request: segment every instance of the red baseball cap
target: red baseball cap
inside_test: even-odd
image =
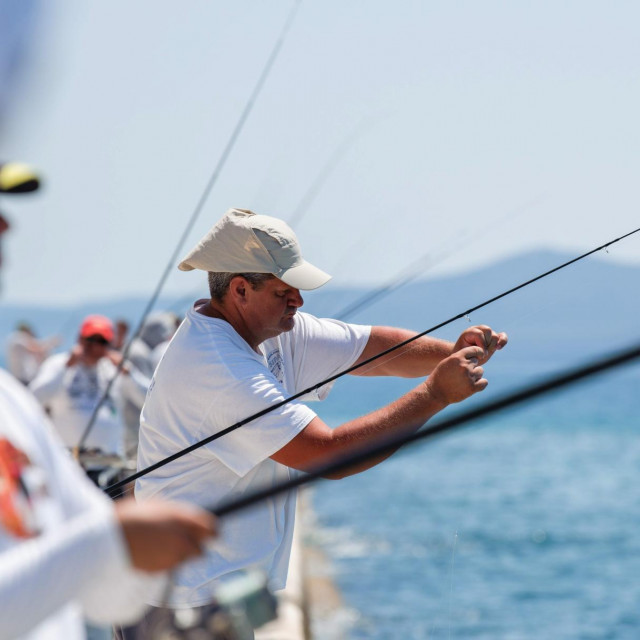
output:
[[[112,342],[114,335],[114,330],[113,325],[110,319],[101,315],[90,315],[85,318],[80,329],[80,337],[85,338],[97,335],[102,337],[109,342]]]

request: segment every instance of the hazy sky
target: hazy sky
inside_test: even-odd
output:
[[[231,205],[288,218],[333,156],[340,158],[296,228],[307,257],[334,275],[337,284],[385,281],[427,251],[444,258],[424,276],[460,270],[528,249],[548,247],[580,253],[640,226],[640,37],[640,5],[636,2],[493,2],[304,0],[275,66],[183,252],[187,250]],[[152,292],[267,60],[293,3],[288,0],[222,2],[150,0],[95,2],[80,0],[46,0],[36,33],[30,73],[18,87],[0,139],[0,157],[29,161],[42,168],[47,187],[36,197],[0,202],[15,224],[5,250],[3,301],[66,302]],[[194,289],[203,276],[174,271],[165,291],[178,296]],[[640,239],[635,237],[612,248],[609,259],[640,263]]]

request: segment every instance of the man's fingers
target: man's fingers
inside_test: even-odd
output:
[[[507,344],[508,340],[507,334],[503,332],[499,333],[494,332],[491,328],[485,325],[480,325],[469,330],[465,337],[466,340],[484,349],[484,361],[488,360],[496,351],[501,349]]]
[[[485,355],[484,349],[478,346],[471,346],[464,349],[459,352],[468,360],[476,360],[477,365],[477,361]]]

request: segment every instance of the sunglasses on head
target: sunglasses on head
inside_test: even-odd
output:
[[[97,344],[103,346],[109,346],[111,342],[107,340],[103,337],[99,335],[95,335],[84,338],[85,342],[93,344]]]

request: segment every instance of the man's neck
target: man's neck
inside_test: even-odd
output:
[[[215,306],[213,300],[208,299],[206,300],[201,300],[195,307],[195,311],[200,314],[205,316],[210,317],[221,319],[229,322],[225,316],[225,314]]]
[[[195,311],[205,316],[222,320],[230,324],[233,328],[247,343],[255,352],[260,353],[258,346],[262,341],[255,338],[248,329],[239,314],[233,313],[233,309],[226,309],[224,305],[213,300],[214,299],[205,300],[200,305],[195,307]]]

